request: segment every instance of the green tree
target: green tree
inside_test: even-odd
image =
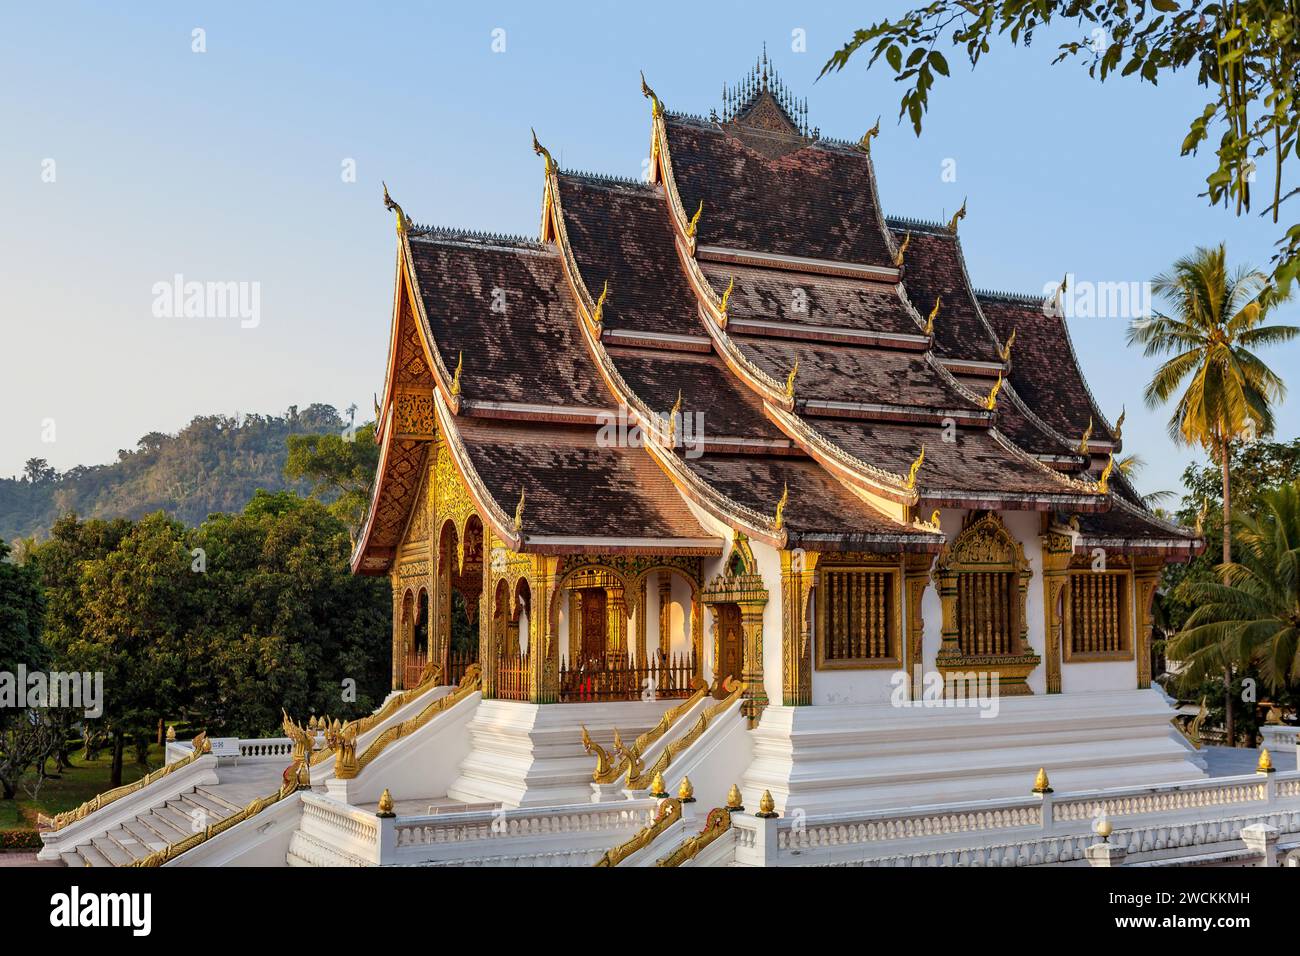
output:
[[[1221,566],[1222,580],[1189,580],[1180,585],[1181,597],[1194,607],[1188,621],[1170,643],[1170,654],[1185,663],[1181,678],[1190,684],[1202,680],[1226,659],[1254,663],[1269,689],[1276,692],[1300,684],[1300,481],[1263,493],[1259,515],[1238,515],[1235,520],[1241,560]]]
[[[1282,203],[1300,190],[1284,191],[1285,174],[1295,157],[1300,116],[1295,97],[1300,81],[1300,9],[1293,0],[1184,0],[1132,0],[1110,4],[1073,0],[933,0],[897,16],[861,29],[823,65],[822,74],[843,69],[858,52],[868,51],[868,68],[882,57],[899,82],[906,84],[898,115],[908,117],[918,136],[936,76],[949,76],[949,65],[940,47],[945,43],[961,51],[974,68],[998,40],[1029,47],[1035,34],[1059,23],[1079,30],[1078,34],[1057,46],[1054,64],[1072,58],[1085,63],[1090,76],[1100,81],[1115,75],[1157,85],[1160,78],[1184,71],[1193,73],[1208,95],[1203,109],[1190,118],[1189,131],[1181,145],[1182,155],[1194,154],[1216,129],[1222,131],[1216,146],[1217,164],[1206,177],[1209,202],[1232,204],[1238,216],[1250,210],[1257,162],[1271,154],[1275,176],[1271,199],[1266,209],[1278,223]],[[1300,273],[1300,224],[1294,224],[1278,239],[1273,282],[1285,294]]]
[[[371,423],[359,427],[351,434],[294,435],[288,438],[288,454],[284,471],[286,477],[291,480],[305,479],[311,483],[311,496],[330,501],[329,510],[347,526],[353,542],[360,532],[368,508],[372,484],[379,460],[379,448],[375,441],[375,425]]]
[[[49,658],[41,639],[44,622],[44,599],[36,570],[30,566],[17,565],[9,559],[10,549],[6,541],[0,540],[0,670],[15,677],[20,666],[32,669],[43,667]],[[14,798],[20,777],[36,762],[43,760],[48,750],[49,738],[39,717],[33,710],[0,703],[0,794],[6,801]]]

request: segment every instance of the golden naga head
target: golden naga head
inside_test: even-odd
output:
[[[535,153],[544,157],[545,161],[545,169],[548,176],[555,172],[557,167],[548,149],[541,145],[536,135],[535,130],[529,129],[532,134],[532,147]]]
[[[947,229],[951,234],[956,235],[958,228],[958,222],[966,217],[967,202],[965,198],[962,204],[958,211],[953,215],[948,224]]]
[[[396,216],[396,230],[399,235],[405,234],[410,226],[410,221],[405,215],[401,207],[390,196],[385,183],[381,181],[384,193],[383,198],[385,207],[395,212]]]
[[[729,305],[729,301],[734,289],[734,276],[732,276],[727,287],[722,294],[719,307],[722,318],[722,324],[725,329]]]
[[[997,399],[1004,382],[1003,376],[1000,372],[997,379],[984,402],[984,408],[990,411],[995,410],[997,406]]]
[[[779,531],[783,529],[784,523],[784,512],[789,499],[788,484],[783,484],[783,491],[776,507],[774,525],[775,530]]]
[[[894,255],[893,262],[895,268],[902,268],[906,251],[910,245],[911,237],[910,229],[905,235],[904,239]]]
[[[914,489],[916,486],[918,474],[925,459],[925,447],[922,443],[919,454],[909,467],[906,483],[907,489]]]
[[[795,382],[799,369],[799,362],[797,357],[787,377],[785,385],[785,395],[787,399],[793,400]]]
[[[696,211],[687,224],[686,229],[686,235],[690,238],[695,238],[697,233],[699,221],[702,214],[703,206],[703,200],[701,199]]]
[[[1118,443],[1122,436],[1122,430],[1126,415],[1126,407],[1122,406],[1121,413],[1117,419],[1112,430],[1114,439]]]
[[[603,285],[602,291],[596,302],[592,316],[592,321],[598,330],[603,322],[603,309],[608,299],[609,294],[608,281],[606,278]]]
[[[932,337],[934,334],[936,321],[940,311],[941,305],[941,297],[937,295],[934,305],[927,318],[925,329],[925,335]]]
[[[458,355],[458,361],[454,373],[453,381],[451,387],[451,394],[454,396],[459,396],[461,392],[461,378],[463,367],[463,350]]]
[[[526,489],[521,488],[521,494],[517,504],[513,520],[513,531],[517,534],[521,531],[523,516],[526,500]]]
[[[1085,455],[1089,455],[1089,445],[1093,434],[1094,426],[1093,418],[1090,416],[1089,422],[1076,449],[1078,454]]]
[[[880,117],[878,116],[874,126],[863,135],[859,142],[859,147],[869,153],[872,140],[879,135],[880,129]]]
[[[643,96],[650,99],[652,104],[652,117],[657,118],[663,115],[663,107],[662,103],[653,90],[646,82],[643,71],[642,70],[640,75],[641,85],[641,91]]]
[[[1100,494],[1106,494],[1109,490],[1109,481],[1115,465],[1115,458],[1113,452],[1109,457],[1106,465],[1101,474],[1097,484],[1097,489]]]
[[[1004,364],[1009,364],[1011,359],[1012,351],[1016,338],[1017,331],[1014,327],[1000,353],[1000,357]]]

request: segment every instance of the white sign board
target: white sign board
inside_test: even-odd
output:
[[[211,749],[211,753],[218,757],[237,757],[240,755],[239,742],[239,738],[235,737],[230,737],[226,738],[210,738]]]

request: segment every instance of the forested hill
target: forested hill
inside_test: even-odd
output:
[[[56,517],[73,510],[82,518],[137,518],[160,509],[188,525],[197,525],[213,512],[240,512],[258,489],[308,491],[308,482],[288,482],[283,475],[289,434],[338,434],[347,424],[334,407],[315,403],[301,411],[294,405],[283,415],[197,416],[175,436],[152,431],[140,439],[135,450],[120,450],[116,463],[77,467],[59,475],[42,459],[32,458],[19,478],[0,478],[0,539],[11,540],[31,536],[44,539]]]

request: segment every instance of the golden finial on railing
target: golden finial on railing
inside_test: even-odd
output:
[[[789,499],[788,484],[783,484],[783,492],[777,504],[775,513],[774,528],[778,531],[782,530],[784,523],[784,512]]]
[[[948,224],[947,228],[951,234],[956,235],[958,230],[958,222],[966,217],[966,213],[967,203],[965,198],[962,204],[958,211],[953,215]]]
[[[1108,842],[1113,832],[1113,826],[1108,817],[1103,815],[1097,822],[1094,829],[1103,842]]]
[[[1047,775],[1045,769],[1040,767],[1035,779],[1033,788],[1031,792],[1037,795],[1049,794],[1053,792]]]
[[[169,725],[166,730],[166,742],[175,742],[177,738],[175,727],[174,725]]]
[[[668,797],[669,796],[665,789],[665,782],[662,775],[662,772],[656,771],[651,781],[650,788],[650,793],[651,797],[659,799]]]
[[[663,111],[663,107],[661,102],[653,90],[646,82],[643,71],[641,71],[641,93],[652,101],[652,117],[658,117],[662,115]]]
[[[556,165],[548,149],[541,145],[536,135],[535,130],[529,129],[532,134],[532,147],[535,153],[544,157],[545,161],[545,171],[548,176],[556,171]]]
[[[684,776],[679,784],[677,796],[682,803],[686,803],[695,802],[694,791],[693,785],[688,776]]]
[[[451,392],[452,396],[459,396],[461,392],[461,378],[463,367],[463,351],[458,352],[458,361],[454,373],[451,388]]]
[[[393,799],[389,789],[385,788],[380,797],[378,803],[376,816],[383,818],[391,818],[395,816]]]
[[[1107,463],[1100,475],[1097,485],[1097,489],[1100,494],[1108,494],[1110,477],[1115,466],[1115,459],[1113,451],[1108,459]]]
[[[941,296],[936,296],[934,305],[927,318],[925,329],[926,336],[933,336],[936,322],[941,306]]]
[[[910,244],[911,234],[910,229],[905,235],[904,239],[900,245],[894,256],[893,261],[895,268],[902,268],[906,251]]]
[[[1078,454],[1085,455],[1089,454],[1089,445],[1094,429],[1094,422],[1092,417],[1090,416],[1088,425],[1083,434],[1076,450]]]
[[[726,329],[728,318],[729,301],[734,289],[734,276],[732,276],[726,289],[721,296],[719,308],[720,314],[720,325]]]
[[[726,810],[733,812],[739,812],[745,810],[742,802],[741,791],[737,785],[733,784],[728,792],[727,797]]]
[[[595,304],[594,310],[592,314],[592,322],[597,332],[601,331],[603,320],[603,310],[609,294],[608,281],[606,278],[603,285],[602,291]]]
[[[874,126],[865,133],[861,138],[858,145],[865,152],[870,152],[871,142],[880,133],[880,118],[879,115]]]
[[[1008,364],[1011,359],[1012,350],[1016,339],[1017,330],[1014,327],[1001,351],[1000,356],[1004,364]]]
[[[991,411],[995,410],[997,406],[997,397],[1003,385],[1004,379],[1000,372],[996,381],[984,401],[984,409]]]
[[[521,488],[521,494],[515,510],[513,522],[513,531],[517,534],[521,531],[523,516],[526,500],[526,489]]]
[[[799,368],[799,362],[797,357],[788,375],[785,386],[785,395],[787,399],[793,400],[794,396],[794,390],[795,382]]]
[[[754,816],[765,819],[777,817],[774,800],[769,790],[764,790],[759,802],[759,809]]]
[[[1271,755],[1267,748],[1262,748],[1258,759],[1257,768],[1257,773],[1264,774],[1275,773],[1275,768],[1272,762]]]
[[[695,238],[697,233],[698,225],[703,209],[703,200],[700,200],[698,208],[687,224],[686,229],[686,235],[690,238]]]
[[[925,447],[922,443],[918,456],[909,467],[906,483],[907,489],[915,489],[919,472],[925,459]]]

